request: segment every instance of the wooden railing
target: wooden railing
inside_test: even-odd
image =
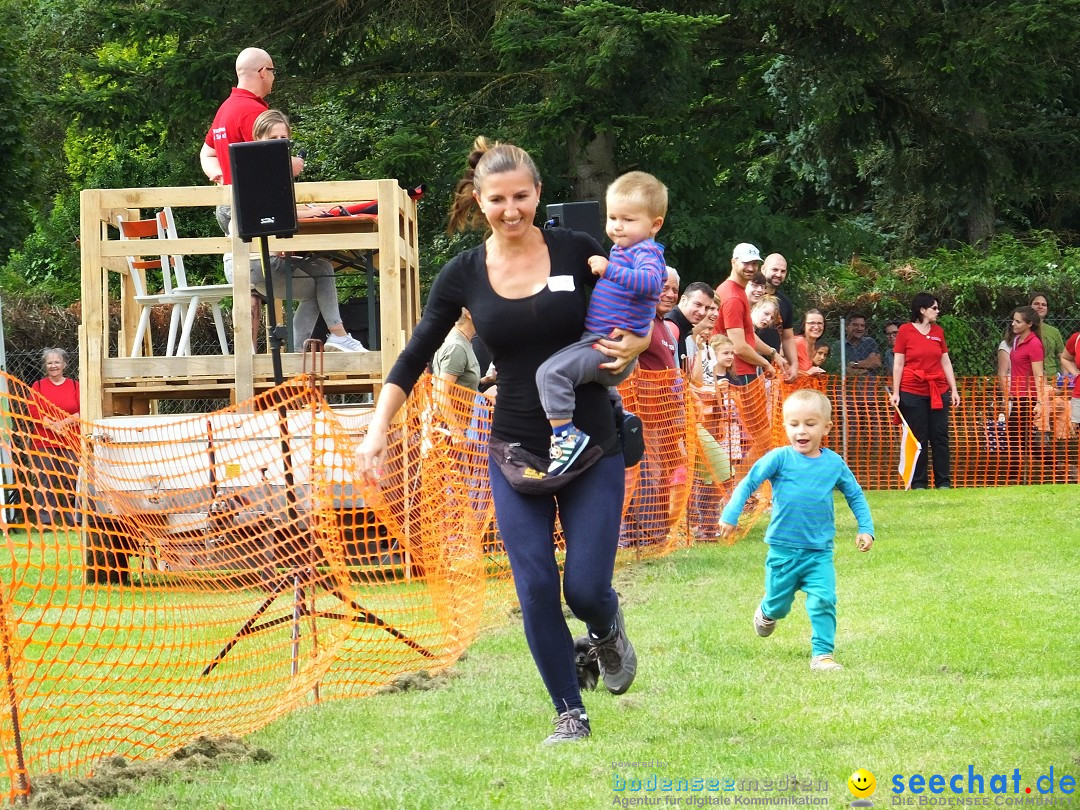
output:
[[[131,245],[120,241],[116,217],[142,218],[167,205],[177,209],[231,204],[229,187],[178,187],[168,188],[88,189],[81,193],[81,250],[83,319],[79,332],[82,415],[85,420],[126,413],[145,413],[152,400],[223,396],[240,402],[272,384],[272,359],[269,354],[252,355],[249,253],[259,249],[233,235],[156,241],[152,249],[140,247],[140,254],[234,255],[234,277],[232,354],[177,357],[126,357],[139,315],[125,257],[132,253]],[[378,200],[378,226],[372,231],[296,235],[286,240],[269,238],[270,252],[367,251],[374,255],[378,273],[380,351],[365,353],[327,353],[323,369],[328,376],[361,387],[377,387],[402,349],[420,315],[418,238],[415,203],[394,179],[296,184],[295,189],[297,204]],[[120,275],[120,334],[109,340],[110,276]],[[301,372],[302,355],[296,353],[283,356],[285,377]]]

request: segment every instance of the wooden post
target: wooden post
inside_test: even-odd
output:
[[[233,260],[233,282],[234,294],[233,298],[234,362],[236,386],[235,391],[235,402],[250,400],[254,395],[254,367],[253,356],[254,350],[251,326],[252,314],[251,291],[251,265],[250,256],[253,245],[240,239],[234,219],[230,226],[230,237]],[[269,273],[269,268],[263,268],[263,274]]]
[[[400,266],[396,225],[391,224],[396,220],[398,202],[395,193],[398,189],[396,182],[381,179],[378,183],[379,227],[379,287],[380,305],[382,378],[386,378],[394,361],[403,348],[399,337],[402,325]]]
[[[103,258],[103,262],[109,271],[117,272],[120,276],[120,302],[119,329],[116,337],[117,345],[117,356],[129,356],[132,348],[131,343],[136,330],[139,317],[139,308],[134,299],[135,290],[125,258],[117,257]],[[127,221],[139,219],[141,215],[140,209],[127,209],[110,210],[102,215],[104,220],[115,225],[117,215],[123,216]],[[107,273],[101,291],[103,312],[106,324],[107,342],[110,303],[108,277]],[[144,356],[152,355],[151,331],[148,329],[144,350]],[[103,242],[108,236],[107,230],[103,230],[102,238]]]
[[[82,271],[81,296],[84,306],[80,331],[80,412],[82,420],[93,421],[102,418],[102,359],[107,355],[108,343],[107,313],[101,312],[102,290],[107,288],[104,277],[101,253],[101,191],[94,189],[85,189],[80,194],[80,247]]]

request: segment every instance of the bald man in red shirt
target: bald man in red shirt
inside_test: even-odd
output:
[[[237,85],[218,109],[200,151],[200,164],[211,183],[231,185],[231,169],[228,158],[228,148],[231,143],[254,141],[252,130],[255,119],[270,107],[265,99],[271,91],[274,83],[276,72],[272,59],[266,51],[258,48],[246,48],[238,56],[236,62]]]
[[[199,156],[201,168],[211,182],[220,185],[231,185],[232,176],[229,158],[229,144],[254,141],[253,128],[256,117],[270,108],[265,98],[272,92],[277,70],[270,55],[264,49],[249,47],[241,51],[236,61],[237,86],[233,88],[229,96],[219,107],[202,145]],[[231,208],[228,204],[216,208],[217,221],[225,234],[230,232]],[[261,298],[253,293],[251,302],[252,335],[258,335]],[[293,156],[292,160],[293,176],[298,176],[305,166],[302,158]]]

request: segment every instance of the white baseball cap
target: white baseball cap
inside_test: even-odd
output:
[[[752,244],[748,243],[739,243],[733,250],[732,258],[740,261],[744,263],[757,262],[762,261],[758,248]]]

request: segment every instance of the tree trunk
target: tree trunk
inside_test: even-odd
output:
[[[597,133],[581,128],[571,134],[569,141],[570,167],[572,171],[573,200],[597,200],[603,202],[607,186],[617,176],[614,160],[614,137],[608,132]]]
[[[972,136],[973,147],[983,159],[971,176],[968,196],[967,242],[980,251],[985,251],[994,235],[996,211],[992,195],[990,178],[991,170],[987,164],[992,158],[986,153],[989,127],[985,112],[981,109],[970,109],[967,114],[967,124]]]
[[[972,188],[969,198],[969,212],[967,222],[967,242],[980,251],[986,251],[994,235],[995,209],[988,183],[982,182]]]

